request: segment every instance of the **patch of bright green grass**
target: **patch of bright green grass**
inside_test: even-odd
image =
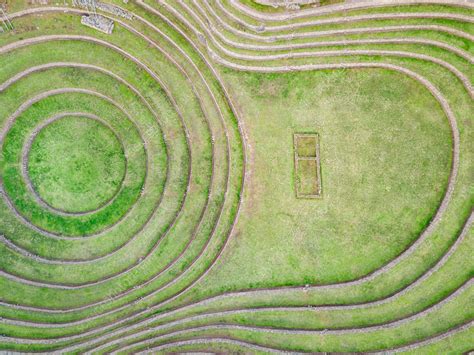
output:
[[[34,187],[44,201],[55,208],[69,212],[81,212],[96,209],[113,198],[120,186],[125,173],[126,162],[120,142],[115,134],[103,124],[97,121],[85,118],[73,117],[64,117],[43,128],[35,138],[32,145],[29,157],[28,172]]]

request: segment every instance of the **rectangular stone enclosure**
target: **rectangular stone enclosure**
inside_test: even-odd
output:
[[[320,198],[322,195],[322,191],[320,169],[319,144],[319,136],[315,133],[294,133],[294,153],[295,175],[295,180],[296,198]]]

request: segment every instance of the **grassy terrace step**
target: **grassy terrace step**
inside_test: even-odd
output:
[[[300,38],[294,37],[295,31],[290,29],[289,35],[280,40],[268,41],[266,37],[259,34],[254,37],[248,38],[230,31],[227,27],[222,26],[225,22],[217,23],[216,14],[211,12],[211,8],[204,6],[182,5],[182,13],[192,15],[187,17],[194,23],[200,23],[209,22],[213,24],[212,28],[205,30],[213,35],[214,39],[229,50],[257,55],[259,51],[269,50],[281,48],[282,53],[286,47],[296,50],[296,45],[305,46],[306,50],[310,50],[313,43],[319,47],[329,47],[331,40],[340,40],[339,48],[344,45],[351,47],[355,44],[351,40],[356,40],[379,38],[384,38],[388,40],[394,37],[400,40],[408,41],[410,38],[419,45],[424,41],[432,39],[445,44],[453,44],[468,51],[472,51],[469,41],[461,37],[461,32],[446,32],[455,28],[447,26],[439,26],[430,21],[424,27],[417,21],[415,25],[406,24],[407,28],[403,27],[404,23],[399,20],[388,25],[396,24],[399,30],[375,32],[370,33],[370,29],[385,28],[379,24],[371,22],[364,23],[362,27],[368,29],[369,33],[358,33],[350,32],[355,27],[351,24],[341,24],[338,28],[328,31],[322,26],[318,26],[313,30],[302,29],[301,35],[310,33],[314,35]],[[472,26],[466,25],[465,31]],[[320,37],[319,33],[327,33]],[[244,49],[247,44],[249,51]],[[349,32],[340,32],[347,29]],[[369,42],[366,47],[370,48]]]
[[[465,291],[460,293],[453,299],[449,299],[438,308],[408,322],[403,321],[399,325],[396,321],[390,326],[372,330],[368,327],[365,331],[337,330],[322,329],[317,331],[299,329],[294,331],[286,329],[279,330],[263,327],[245,327],[237,328],[227,323],[205,326],[201,329],[197,326],[183,332],[181,339],[190,335],[195,336],[230,336],[235,339],[247,339],[266,346],[283,349],[296,349],[300,351],[324,351],[328,349],[335,349],[335,351],[347,351],[352,348],[361,351],[366,351],[396,347],[406,343],[417,341],[433,334],[445,331],[449,328],[468,321],[472,318],[472,314],[460,314],[454,311],[457,306],[467,306],[472,301],[472,286]],[[151,328],[143,339],[137,337],[133,338],[131,348],[123,348],[127,351],[134,351],[155,345],[152,336],[157,336]],[[176,340],[171,331],[164,339],[168,340]],[[144,344],[140,346],[139,340],[145,340]],[[122,345],[128,344],[125,338]],[[314,342],[315,337],[318,341],[316,346]],[[436,319],[443,322],[432,321]],[[136,341],[138,346],[133,346]]]
[[[58,94],[37,102],[18,117],[18,129],[15,124],[7,134],[4,145],[5,155],[4,154],[6,168],[4,172],[5,190],[14,201],[15,208],[29,221],[43,230],[50,231],[57,235],[76,236],[99,233],[105,230],[107,226],[115,226],[127,212],[138,197],[143,186],[147,160],[144,156],[143,145],[139,135],[133,133],[132,125],[132,145],[128,142],[129,146],[131,163],[129,178],[125,181],[125,187],[116,200],[92,213],[84,215],[64,215],[41,209],[28,192],[24,186],[20,184],[21,178],[20,167],[22,163],[21,146],[12,146],[17,142],[25,144],[28,136],[41,119],[52,117],[56,113],[67,110],[68,105],[73,109],[80,109],[83,101],[83,95],[79,95],[69,101],[67,96]],[[151,146],[148,148],[156,153],[158,173],[147,172],[151,180],[157,182],[158,187],[163,186],[163,181],[166,174],[166,167],[163,156],[164,150],[155,149]],[[109,101],[101,111],[97,110],[102,116],[107,114],[107,110],[126,120],[120,108],[114,108],[114,104]],[[100,107],[97,101],[89,105],[93,107]],[[47,87],[52,87],[51,83],[45,80]],[[85,105],[84,110],[91,109]],[[12,101],[8,94],[6,98]],[[158,142],[158,147],[164,146]],[[160,163],[160,154],[162,162]]]
[[[453,353],[451,354],[459,353],[463,353],[470,350],[470,338],[471,340],[474,333],[473,327],[466,327],[465,329],[457,330],[453,335],[447,334],[442,337],[443,338],[435,339],[432,341],[427,341],[419,344],[419,346],[409,349],[404,349],[401,353],[408,354],[421,354],[444,353]]]
[[[375,23],[397,24],[410,23],[423,24],[424,22],[454,24],[464,26],[468,26],[473,21],[468,19],[470,14],[468,9],[455,8],[450,12],[438,11],[427,8],[426,11],[417,11],[415,13],[401,9],[398,11],[385,11],[379,14],[368,11],[361,11],[355,16],[351,15],[351,12],[340,13],[334,16],[313,16],[309,18],[298,19],[294,19],[290,22],[286,20],[274,21],[264,20],[253,23],[248,23],[242,19],[242,12],[232,17],[228,15],[227,9],[218,1],[217,6],[211,7],[201,2],[201,9],[213,15],[214,23],[220,23],[225,30],[239,31],[244,34],[266,37],[287,33],[292,28],[300,32],[310,32],[310,30],[326,30],[331,28],[331,26],[338,26],[341,28],[350,28],[364,26],[364,23]],[[195,5],[195,3],[189,2],[184,3],[188,5]],[[394,19],[399,20],[394,23]]]
[[[155,351],[162,350],[169,352],[185,352],[193,351],[235,353],[244,353],[250,351],[254,354],[267,354],[271,351],[279,351],[276,349],[260,347],[249,342],[239,342],[229,338],[222,337],[220,338],[205,338],[180,341],[154,348]],[[406,354],[431,354],[436,353],[455,354],[469,351],[469,337],[472,336],[473,331],[471,327],[470,329],[461,331],[453,335],[440,339],[428,340],[428,345],[421,342],[413,344],[413,348],[409,350],[402,348],[401,353]]]
[[[309,16],[293,16],[290,23],[296,23],[307,22],[312,20],[340,18],[342,16],[354,16],[370,14],[403,13],[451,13],[471,15],[469,7],[454,6],[450,4],[443,4],[437,3],[429,4],[418,3],[414,4],[406,4],[378,6],[361,8],[354,8],[337,11],[328,12],[326,7],[313,11]],[[283,20],[272,19],[273,8],[268,6],[256,8],[252,5],[256,4],[251,0],[250,1],[244,0],[238,1],[252,11],[252,7],[259,12],[261,16],[258,19],[250,15],[250,13],[242,11],[237,7],[232,5],[230,1],[226,0],[218,1],[216,8],[222,10],[225,15],[222,18],[229,19],[233,16],[237,17],[244,23],[252,24],[257,26],[263,22],[269,25],[281,25]],[[298,13],[298,12],[276,11],[289,15]],[[266,13],[265,9],[271,12]],[[265,21],[261,20],[265,17]]]
[[[238,174],[237,177],[238,179]],[[217,142],[216,143],[217,145]]]
[[[340,327],[349,323],[353,326],[366,326],[386,322],[392,319],[405,317],[399,312],[401,308],[408,312],[418,311],[436,303],[435,299],[439,299],[453,292],[469,279],[470,272],[468,267],[466,268],[466,257],[472,250],[472,234],[467,228],[452,251],[454,255],[445,257],[428,275],[418,280],[410,287],[383,298],[374,302],[356,302],[355,306],[350,305],[335,307],[334,292],[316,292],[312,287],[278,292],[274,290],[261,291],[257,297],[251,298],[245,292],[230,294],[225,297],[219,296],[178,309],[172,312],[162,314],[155,317],[154,325],[165,324],[176,319],[184,319],[193,315],[210,314],[209,318],[213,319],[220,316],[218,311],[236,310],[237,319],[243,320],[239,315],[245,316],[247,309],[260,309],[261,314],[278,314],[278,307],[283,307],[282,312],[286,311],[284,307],[294,307],[295,317],[291,319],[295,322],[322,322],[320,326]],[[310,313],[310,318],[299,318],[305,313]],[[456,269],[467,269],[464,273],[456,273]],[[449,280],[446,279],[446,274],[450,276]],[[417,305],[408,308],[407,305]],[[312,309],[318,313],[315,315]],[[285,321],[280,319],[280,323]]]
[[[299,39],[294,37],[295,30],[291,31],[289,36],[290,40],[284,41],[263,42],[254,40],[250,38],[245,38],[229,31],[228,27],[222,27],[222,24],[227,24],[224,19],[220,19],[221,23],[217,23],[215,12],[210,12],[212,8],[203,5],[200,7],[189,5],[185,8],[191,9],[203,19],[203,15],[206,14],[206,20],[210,20],[215,26],[210,30],[216,34],[221,33],[225,38],[216,37],[222,42],[224,38],[229,44],[243,42],[256,46],[266,48],[271,48],[275,46],[290,45],[295,46],[296,44],[305,45],[309,48],[311,43],[329,41],[332,37],[337,40],[346,40],[374,38],[388,38],[393,37],[402,38],[419,37],[418,40],[431,39],[443,40],[446,43],[452,43],[459,46],[464,49],[472,51],[469,40],[463,39],[455,41],[456,35],[455,33],[448,35],[443,31],[455,29],[449,26],[437,26],[429,20],[428,26],[422,27],[417,32],[413,32],[416,27],[420,25],[418,20],[411,31],[408,27],[402,31],[395,32],[387,32],[360,34],[350,32],[354,29],[354,24],[341,24],[336,30],[333,35],[328,34],[322,37],[315,35],[319,32],[322,33],[325,28],[324,26],[317,26],[316,31],[314,36]],[[384,29],[372,21],[362,25],[367,29],[375,28]],[[402,29],[399,25],[403,25],[403,20],[397,20],[392,23]],[[463,29],[467,31],[473,26],[467,23],[462,26],[469,26]],[[306,29],[301,29],[302,33],[311,32]],[[348,32],[338,33],[341,30],[350,30]],[[259,32],[256,36],[263,36],[262,39],[266,38]]]
[[[236,21],[221,15],[218,9],[209,6],[204,3],[199,7],[192,3],[183,3],[180,7],[195,9],[195,13],[202,18],[207,18],[214,27],[209,26],[209,29],[215,32],[220,32],[232,39],[240,39],[246,42],[260,42],[263,44],[276,44],[280,42],[297,43],[305,37],[315,40],[320,40],[326,37],[339,35],[350,36],[362,31],[364,29],[376,28],[383,33],[388,33],[396,31],[400,31],[405,32],[410,29],[403,28],[403,25],[409,25],[415,27],[420,27],[418,35],[424,34],[432,32],[437,33],[441,33],[446,32],[469,37],[469,33],[460,34],[458,30],[467,30],[472,29],[472,21],[470,22],[465,20],[466,16],[461,14],[457,17],[454,17],[449,21],[438,18],[429,18],[428,14],[425,18],[413,19],[400,17],[405,15],[389,14],[385,14],[386,18],[372,18],[370,14],[356,21],[352,21],[337,19],[333,21],[318,22],[314,25],[308,26],[300,26],[296,23],[282,23],[287,26],[280,30],[281,22],[273,31],[270,25],[267,31],[259,31],[257,27],[250,29],[243,27]],[[378,32],[370,31],[372,36]],[[350,19],[345,16],[344,19]],[[387,27],[382,26],[384,23]]]
[[[411,31],[343,36],[348,39],[395,38],[425,38],[454,46],[441,49],[433,45],[408,44],[355,44],[291,50],[295,53],[308,52],[308,58],[262,61],[252,57],[287,53],[289,44],[339,40],[341,36],[265,43],[246,39],[225,29],[222,33],[240,46],[209,42],[212,55],[186,21],[203,31],[201,24],[186,11],[193,8],[201,17],[210,9],[187,2],[176,6],[179,16],[166,6],[149,3],[112,1],[140,16],[129,22],[118,18],[112,37],[79,26],[78,14],[50,13],[14,18],[18,30],[0,38],[1,45],[34,36],[63,34],[84,35],[113,43],[138,59],[134,59],[103,43],[69,38],[50,40],[1,54],[0,83],[35,65],[64,62],[97,64],[97,57],[105,59],[102,66],[132,84],[133,89],[108,73],[92,68],[51,67],[29,74],[0,94],[7,117],[22,102],[44,90],[69,86],[94,89],[111,95],[141,121],[156,149],[169,155],[148,154],[162,163],[148,165],[155,177],[144,190],[154,214],[136,213],[148,222],[118,225],[97,237],[62,236],[58,239],[20,223],[7,205],[0,208],[9,230],[1,246],[2,270],[20,278],[2,277],[2,299],[13,305],[0,305],[3,322],[0,333],[20,340],[5,341],[1,348],[31,351],[65,348],[71,351],[128,351],[201,337],[233,338],[271,348],[313,351],[362,351],[394,348],[413,343],[432,349],[466,349],[466,331],[454,331],[472,318],[472,314],[458,311],[472,305],[471,262],[472,245],[470,176],[472,97],[467,91],[473,75],[469,60],[473,45],[466,38],[435,31]],[[323,186],[327,199],[322,206],[287,200],[286,194],[293,191],[291,165],[286,163],[286,140],[293,132],[311,129],[321,137]],[[333,64],[354,62],[402,66],[428,79],[444,104],[444,111],[425,85],[386,68],[339,69],[267,74],[257,72],[290,65]],[[448,20],[409,19],[358,22],[314,27],[318,30],[402,24],[438,24],[472,34],[471,24]],[[447,6],[419,5],[349,11],[352,15],[419,11],[467,14],[466,9]],[[433,217],[444,196],[453,164],[458,175],[443,217],[419,244],[415,242]],[[399,58],[378,54],[317,57],[319,51],[344,49],[385,51],[395,50],[421,54],[425,57]],[[77,111],[89,105],[106,117],[107,104],[87,105],[93,99],[77,100],[80,94],[66,93],[62,104]],[[410,255],[381,273],[364,278],[416,243]],[[15,167],[21,173],[21,139],[16,138],[17,151],[1,169]],[[254,327],[315,329],[317,333],[293,334],[288,330],[261,331]],[[252,34],[226,14],[219,1],[216,12],[230,25]],[[199,343],[168,348],[194,350],[214,348],[212,340],[206,347]],[[281,45],[279,51],[252,49],[246,45]],[[448,127],[446,104],[451,109],[458,128]],[[216,343],[219,349],[240,349],[237,343]],[[48,104],[43,120],[61,110]],[[164,171],[168,171],[165,184],[153,184]],[[227,2],[222,5],[236,15],[242,15]],[[243,168],[247,169],[243,194],[241,190]],[[315,310],[306,306],[341,305]],[[462,343],[452,347],[446,339],[452,338]],[[224,324],[241,325],[249,328],[225,328]],[[310,26],[297,28],[299,34],[311,30]],[[451,148],[459,147],[459,163]],[[422,340],[433,336],[433,345]],[[331,13],[314,19],[336,17]],[[346,223],[340,223],[341,212]]]
[[[453,292],[469,278],[469,272],[459,276],[460,284],[453,283],[454,288],[446,293],[446,282],[441,275],[448,274],[453,275],[453,270],[459,270],[463,263],[463,258],[469,253],[471,240],[467,239],[463,244],[464,253],[455,254],[457,262],[448,261],[447,268],[443,268],[441,273],[435,273],[428,282],[395,300],[384,304],[362,305],[353,309],[349,307],[334,308],[330,307],[309,307],[305,305],[312,301],[307,295],[308,291],[302,292],[299,297],[300,307],[278,309],[279,306],[285,306],[275,297],[260,301],[247,299],[245,304],[239,301],[238,296],[227,300],[228,306],[218,307],[222,310],[231,309],[241,309],[240,311],[218,314],[208,313],[204,310],[211,308],[206,304],[201,307],[194,307],[194,311],[181,312],[179,319],[186,320],[181,324],[188,327],[192,325],[225,323],[230,324],[240,324],[267,327],[276,325],[280,328],[299,329],[326,329],[354,327],[366,327],[405,318],[414,312],[420,312],[431,305],[422,306],[424,302],[431,302],[435,304]],[[174,317],[158,317],[162,319],[148,324],[145,329],[159,325],[172,325]],[[401,314],[400,309],[408,310],[406,306],[411,304],[421,308],[412,308],[408,314]],[[445,289],[440,294],[442,298],[438,299],[433,295],[441,290]],[[190,314],[197,314],[196,321],[191,322]],[[252,304],[257,307],[245,311]],[[274,308],[267,309],[261,307],[267,307],[273,304]],[[199,322],[200,315],[204,315],[203,319]],[[122,335],[118,340],[124,339]]]
[[[244,56],[254,56],[256,59],[275,54],[285,54],[290,53],[295,56],[305,53],[318,54],[318,52],[341,49],[341,46],[345,41],[338,46],[332,46],[329,44],[322,46],[318,46],[317,51],[310,48],[296,48],[290,47],[285,50],[285,44],[279,44],[259,43],[254,41],[250,41],[231,35],[223,34],[234,42],[231,43],[239,43],[239,48],[235,48],[235,45],[230,45],[222,42],[222,39],[217,36],[213,35],[214,41],[208,41],[212,49],[218,53],[222,53],[223,57],[227,57],[232,54],[236,56],[236,59],[240,59]],[[433,44],[420,47],[420,43],[415,43],[411,44],[407,43],[389,43],[385,44],[382,43],[378,44],[364,44],[362,45],[351,44],[347,49],[356,50],[366,49],[371,50],[389,50],[404,51],[410,53],[416,53],[428,55],[433,55],[436,57],[447,61],[464,71],[469,71],[470,62],[463,58],[457,53],[449,53],[448,48],[437,47]],[[263,47],[272,48],[276,46],[283,48],[279,51],[273,50],[268,53],[262,52],[261,54],[256,50],[245,50],[244,47],[249,42],[249,49],[252,49],[251,45],[257,48]],[[193,9],[194,14],[199,13],[199,9],[195,7],[186,7],[187,11]],[[199,24],[194,17],[192,19],[188,17],[199,29]],[[309,40],[302,40],[301,43],[308,45],[313,42],[308,43]],[[449,45],[449,41],[436,44],[440,46],[447,44]],[[466,57],[468,54],[464,49],[461,54]],[[330,42],[331,38],[325,38],[325,42]],[[187,13],[184,9],[181,13]],[[343,40],[347,40],[346,36],[344,36]],[[294,43],[289,44],[286,42],[287,45],[293,45]],[[424,38],[419,40],[423,42]],[[203,23],[201,18],[201,25]]]
[[[28,89],[32,89],[32,86],[27,84],[31,84],[31,79],[33,80],[41,78],[45,80],[46,87],[52,87],[48,81],[47,76],[49,76],[56,79],[60,79],[64,77],[65,76],[70,77],[70,74],[75,72],[74,71],[61,69],[62,70],[51,73],[51,71],[42,73],[38,73],[34,75],[30,79],[30,83],[26,83],[27,90]],[[102,76],[97,76],[96,74],[95,79],[105,84],[109,84],[109,85],[113,83],[113,79],[112,81],[108,80],[111,78],[105,78]],[[157,173],[159,174],[163,174],[166,172],[166,168],[163,164],[160,169],[163,169]],[[81,97],[83,96],[76,96],[76,102],[80,102]],[[77,84],[81,82],[76,78],[77,79],[73,79],[77,86]],[[113,112],[117,112],[114,114],[119,115],[119,111],[118,113],[116,108],[115,110],[117,111],[111,111]],[[105,110],[102,114],[106,115],[107,114],[107,110]],[[106,105],[106,109],[111,110],[111,108],[107,106]],[[153,189],[159,188],[159,186],[154,186]],[[94,78],[89,76],[88,79],[91,80]],[[103,85],[102,87],[104,90],[107,86]],[[139,139],[139,143],[138,147],[139,149],[141,144]],[[135,163],[136,166],[136,162],[132,162],[132,167]],[[141,111],[142,115],[146,117],[143,113],[143,111]],[[158,150],[163,148],[158,146]],[[82,79],[83,81],[87,76],[87,75]],[[139,153],[138,149],[135,154]],[[89,87],[93,87],[91,83]],[[130,134],[133,134],[133,130],[132,130]],[[123,96],[121,100],[124,100]],[[59,105],[61,105],[61,102],[59,102]],[[124,126],[129,128],[130,130],[130,127],[126,126]],[[153,146],[149,147],[153,149]],[[138,105],[136,109],[137,110],[138,110]],[[141,112],[140,111],[137,111],[137,113]],[[18,95],[18,92],[15,94]],[[153,120],[153,118],[149,119]],[[116,239],[115,242],[117,242]]]
[[[45,245],[25,244],[26,240],[24,235],[20,233],[16,238],[20,237],[19,244],[31,248],[37,248],[42,246],[43,250],[33,249],[29,249],[33,252],[41,255],[45,252],[50,254],[44,255],[54,258],[64,258],[79,257],[84,244],[86,241],[81,240],[67,241],[56,241],[45,238]],[[87,79],[89,82],[87,86],[93,88],[91,80],[95,79],[98,85],[97,90],[106,90],[107,85],[115,85],[116,81],[111,78],[104,75],[99,75],[97,72],[74,69],[52,69],[47,72],[35,74],[37,78],[41,77],[47,81],[48,75],[58,79],[66,77],[74,78],[74,76],[71,77],[70,74],[83,74],[83,81],[85,85]],[[174,128],[171,125],[172,131],[169,132],[181,138],[175,140],[176,144],[170,149],[169,153],[174,162],[187,159],[184,155],[186,150],[183,134],[180,130],[179,126]],[[87,241],[92,248],[92,255],[101,253],[101,248],[108,246],[116,247],[120,241],[124,242],[123,237],[127,237],[127,233],[123,235],[117,235],[106,243],[104,239],[100,240],[95,239]],[[175,169],[172,164],[170,176],[171,181],[175,181],[175,185],[179,186],[178,181],[185,180],[186,175],[185,170],[180,170],[179,166]],[[161,112],[162,116],[165,120],[176,119],[172,115],[171,111],[166,111],[166,101],[162,101]],[[73,58],[61,57],[57,53],[54,57],[48,58],[44,58],[42,62],[36,63],[39,65],[44,62],[50,60],[54,62],[62,60],[69,60],[74,63]],[[66,50],[73,50],[78,45],[64,45],[64,43],[57,42],[48,47],[58,49],[61,47]],[[30,56],[31,50],[22,50],[26,56]],[[129,94],[129,102],[132,103],[133,97]],[[106,63],[106,57],[103,55],[104,63]],[[54,252],[63,254],[58,255],[54,255]],[[32,90],[28,85],[26,90]],[[74,245],[80,246],[75,250]],[[181,182],[181,189],[185,189]],[[55,243],[59,247],[52,247]],[[39,45],[40,48],[45,46]],[[150,90],[154,87],[151,85]],[[164,170],[167,169],[164,165]],[[87,46],[84,48],[91,48]],[[18,61],[17,64],[22,61]],[[124,98],[122,94],[122,99]],[[154,120],[154,118],[149,119]]]
[[[238,39],[236,41],[235,43],[239,43],[239,46],[244,46],[244,43],[240,43],[238,42],[242,42],[243,38],[233,36]],[[202,8],[194,8],[195,10],[192,12],[197,13],[203,12]],[[271,48],[276,44],[263,44],[269,48]],[[186,9],[190,11],[193,7],[190,7],[186,6]],[[196,23],[193,18],[191,22]],[[294,51],[297,53],[298,51],[293,49],[292,51]],[[182,11],[182,13],[187,13],[186,11]],[[246,38],[245,40],[244,38],[244,42],[247,42]],[[283,44],[282,48],[286,47]],[[240,47],[238,48],[242,48],[244,47]],[[212,14],[211,17],[213,17]],[[209,19],[209,17],[206,18]],[[324,46],[323,49],[325,49]],[[356,49],[358,48],[356,47],[355,47]],[[260,46],[262,45],[261,43]],[[204,8],[206,8],[205,6]],[[209,7],[208,9],[210,9]],[[422,40],[421,38],[420,40]],[[228,48],[230,48],[229,46]],[[201,23],[202,25],[202,22]],[[215,32],[215,29],[214,30]],[[212,43],[213,45],[213,42]],[[370,46],[369,47],[370,49]]]

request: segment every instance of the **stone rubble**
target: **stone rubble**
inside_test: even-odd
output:
[[[111,20],[100,15],[84,15],[81,19],[82,24],[87,26],[98,30],[107,34],[111,34],[113,30],[114,26],[114,21]]]
[[[129,20],[133,19],[133,16],[130,12],[112,4],[104,3],[94,0],[73,0],[73,4],[80,7],[85,8],[92,7],[97,9]]]
[[[97,9],[113,14],[117,16],[125,18],[129,20],[133,19],[133,15],[129,12],[116,6],[109,4],[98,2],[97,1],[97,6],[96,4]]]
[[[308,5],[319,6],[320,4],[320,0],[256,0],[256,2],[262,5],[272,6],[272,7],[276,8],[280,7],[284,7],[288,10],[299,10],[302,5]]]

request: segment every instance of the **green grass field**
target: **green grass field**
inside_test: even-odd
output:
[[[108,0],[98,3],[97,14],[115,21],[112,35],[81,25],[81,16],[92,14],[71,2],[0,0],[12,26],[4,16],[0,33],[0,352],[83,353],[169,353],[178,352],[267,353],[271,352],[461,354],[474,348],[473,209],[474,4],[454,1],[420,3],[406,0],[393,5],[370,2],[323,1],[319,6],[306,5],[294,10],[264,6],[249,0],[184,1]]]
[[[110,201],[116,194],[119,189],[125,174],[126,161],[119,140],[109,128],[98,121],[80,117],[71,117],[67,116],[43,128],[34,139],[28,157],[28,170],[33,187],[44,201],[51,206],[70,212],[81,212],[93,210]]]

